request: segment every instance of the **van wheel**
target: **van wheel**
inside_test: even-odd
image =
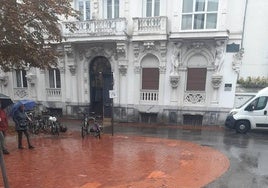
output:
[[[236,124],[236,132],[238,133],[242,133],[245,134],[248,130],[249,132],[250,127],[250,123],[248,121],[242,120],[240,122],[239,120]]]

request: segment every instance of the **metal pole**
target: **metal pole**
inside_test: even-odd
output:
[[[114,134],[114,113],[113,115],[114,111],[113,106],[114,108],[113,101],[113,97],[112,99],[112,118],[111,122],[112,128],[112,137]]]
[[[1,149],[0,151],[0,163],[2,174],[4,185],[5,188],[9,188],[8,178],[7,177],[5,164],[3,155],[3,151]]]

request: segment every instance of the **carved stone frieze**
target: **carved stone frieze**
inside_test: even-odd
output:
[[[117,43],[116,51],[117,53],[117,57],[120,58],[126,58],[126,44],[124,43]]]
[[[240,72],[240,68],[242,63],[243,53],[244,55],[244,49],[242,48],[238,51],[240,52],[238,52],[233,55],[233,59],[232,66],[233,70],[238,74]]]
[[[143,51],[145,51],[156,50],[156,49],[154,41],[145,41],[143,44]]]
[[[23,88],[19,89],[16,89],[15,94],[15,96],[19,96],[17,97],[22,98],[29,96],[28,95],[27,89]]]
[[[97,47],[92,47],[88,49],[85,53],[85,57],[87,58],[91,58],[97,56],[103,56],[109,59],[110,59],[114,56],[115,52],[115,49],[111,48],[105,48],[101,46]]]
[[[205,99],[206,99],[205,93],[197,93],[193,92],[189,92],[185,94],[184,101],[185,103],[194,104],[203,104],[205,103]]]
[[[140,52],[140,48],[139,43],[134,43],[133,46],[134,55],[137,60],[138,57]]]

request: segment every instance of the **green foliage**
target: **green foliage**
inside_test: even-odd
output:
[[[241,78],[236,82],[239,84],[243,87],[248,88],[263,88],[268,87],[268,78],[262,77],[247,77],[246,79],[242,78]]]
[[[55,44],[60,43],[62,39],[61,32],[59,25],[60,17],[68,18],[69,17],[78,17],[78,12],[71,7],[70,0],[19,0],[21,1],[13,0],[1,0],[0,3],[0,68],[5,71],[8,71],[13,68],[21,68],[26,66],[37,67],[43,69],[51,66],[55,66],[58,55]],[[69,29],[73,29],[71,25]]]

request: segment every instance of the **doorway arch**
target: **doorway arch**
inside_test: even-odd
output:
[[[96,115],[99,115],[105,118],[109,118],[111,117],[112,109],[112,101],[109,97],[109,90],[113,90],[113,75],[111,71],[111,65],[109,61],[106,57],[101,56],[97,56],[91,61],[89,69],[90,83],[90,97],[91,111],[96,113]]]

